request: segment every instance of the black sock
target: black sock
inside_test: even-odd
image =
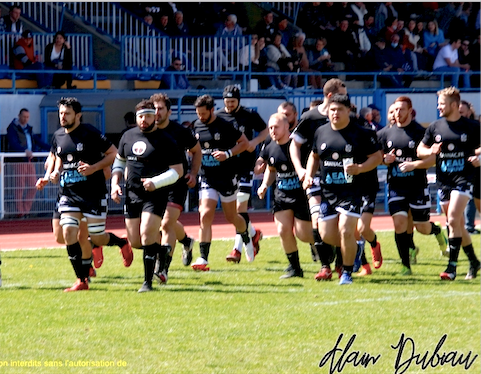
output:
[[[83,272],[82,276],[84,276],[80,279],[85,279],[89,277],[89,272],[91,267],[92,267],[91,263],[91,259],[90,258],[88,259],[82,259],[82,272]]]
[[[199,242],[200,252],[200,256],[207,261],[208,261],[209,251],[210,253],[210,247],[211,243],[209,242],[201,242],[200,244]]]
[[[437,235],[442,231],[440,227],[431,222],[431,230],[430,235]]]
[[[313,232],[314,244],[316,245],[322,242],[322,240],[318,229],[317,228],[313,228],[312,231]]]
[[[413,241],[414,232],[410,233],[405,232],[407,233],[405,234],[407,234],[409,239],[408,243],[409,247],[410,248],[414,249],[415,248],[414,239]]]
[[[342,256],[341,247],[335,247],[336,255],[335,266],[338,267],[342,267],[343,265],[343,261]]]
[[[362,252],[361,260],[361,264],[364,265],[368,264],[367,257],[366,259],[365,251]]]
[[[165,270],[166,273],[168,273],[170,265],[172,261],[172,257],[170,254],[172,250],[172,247],[169,245],[163,245],[161,250],[162,251],[163,251],[165,247],[164,264],[165,265],[161,269]]]
[[[408,268],[410,268],[409,250],[410,248],[410,236],[411,235],[406,232],[400,234],[396,233],[395,234],[395,240],[400,258],[401,258],[402,264]]]
[[[159,258],[161,262],[161,266],[165,261],[165,252],[162,260],[162,255],[160,252],[160,244],[154,242],[154,244],[142,246],[144,253],[143,252],[144,272],[144,281],[151,285],[152,283],[152,279],[154,272],[156,258],[158,253],[160,254]]]
[[[347,274],[351,275],[353,271],[353,265],[347,266],[349,265],[343,265],[343,273],[347,273]]]
[[[186,246],[190,245],[191,240],[187,235],[186,233],[184,237],[184,238],[180,240],[179,239],[179,243],[180,243]]]
[[[248,232],[248,229],[246,229],[246,231],[242,233],[237,233],[241,235],[244,245],[245,244],[249,243],[249,242],[251,239]]]
[[[286,255],[288,259],[290,264],[291,264],[293,269],[297,271],[301,270],[300,264],[298,251],[295,251],[295,252],[287,254]]]
[[[461,237],[456,237],[454,238],[450,238],[448,239],[450,252],[449,255],[449,264],[457,267],[457,263],[461,247],[462,239]]]
[[[368,241],[371,247],[372,248],[373,248],[377,246],[377,236],[376,233],[374,238],[373,241]]]
[[[332,258],[333,248],[330,244],[324,243],[321,239],[321,243],[315,243],[315,246],[320,258],[321,265],[324,266],[330,267],[331,260]]]
[[[469,260],[471,265],[475,265],[479,264],[479,261],[474,251],[474,249],[472,243],[468,245],[463,247],[463,249]]]
[[[127,240],[122,238],[117,237],[116,235],[112,233],[108,233],[110,238],[109,239],[108,246],[112,246],[115,245],[121,248],[127,243]]]
[[[79,242],[77,242],[71,245],[67,245],[66,247],[69,259],[71,263],[77,278],[81,279],[83,282],[85,277],[83,276],[82,261],[82,252],[81,247]]]
[[[244,213],[239,213],[239,215],[241,215],[244,219],[245,220],[247,229],[245,230],[248,230],[248,226],[250,222],[250,220],[249,216],[247,212],[242,212]]]

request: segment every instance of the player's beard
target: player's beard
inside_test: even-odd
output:
[[[68,129],[72,128],[75,125],[75,121],[72,121],[74,122],[63,124],[62,126],[63,128]]]
[[[143,128],[139,127],[141,131],[141,132],[146,133],[148,133],[152,131],[156,126],[156,122],[154,120],[151,125],[150,124],[147,128]]]

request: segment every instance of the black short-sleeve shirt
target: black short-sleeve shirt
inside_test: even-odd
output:
[[[437,179],[442,185],[453,186],[473,181],[475,170],[471,162],[467,161],[469,157],[474,155],[476,150],[480,145],[480,126],[478,122],[462,117],[454,122],[447,121],[444,117],[435,121],[430,124],[426,131],[422,142],[429,147],[436,143],[442,142],[441,151],[436,158],[436,169]]]
[[[127,168],[126,185],[127,195],[132,203],[151,200],[150,194],[160,195],[165,193],[169,186],[158,189],[152,192],[145,191],[141,178],[149,178],[160,174],[168,170],[170,165],[182,164],[182,154],[177,144],[172,137],[165,132],[157,129],[149,133],[142,133],[139,128],[136,127],[125,132],[119,143],[118,156],[126,161]]]
[[[63,170],[60,179],[60,194],[74,198],[78,197],[87,200],[91,199],[95,200],[104,198],[107,191],[103,170],[100,170],[88,176],[83,176],[77,171],[80,161],[92,165],[103,159],[105,152],[113,145],[101,132],[91,125],[87,124],[81,124],[71,132],[66,133],[64,128],[60,128],[53,134],[51,150],[62,160],[63,166]]]

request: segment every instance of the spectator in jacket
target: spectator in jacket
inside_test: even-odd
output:
[[[35,55],[34,49],[33,36],[30,30],[26,30],[22,33],[22,37],[14,44],[12,54],[12,68],[18,70],[43,70],[43,64],[39,60],[39,56]],[[39,88],[43,87],[47,84],[46,79],[43,73],[36,74],[22,74],[21,77],[28,79],[36,79]]]
[[[72,70],[72,52],[70,44],[66,41],[66,37],[64,31],[58,31],[54,37],[54,42],[47,45],[45,49],[45,66],[47,69],[58,70]],[[76,88],[72,86],[72,74],[69,73],[53,74],[52,87],[59,89],[65,82],[67,85],[67,89]]]
[[[18,5],[12,5],[9,10],[9,14],[3,17],[3,21],[4,29],[3,31],[8,32],[10,32],[18,34],[22,34],[23,30],[23,24],[21,20],[20,21],[21,11],[21,7]]]
[[[182,71],[182,62],[180,58],[174,57],[170,66],[164,71],[167,73],[162,75],[161,80],[160,89],[186,89],[190,88],[190,85],[185,74],[186,73],[178,74],[171,74],[167,72],[178,72]]]
[[[49,145],[41,141],[39,137],[33,134],[32,128],[28,123],[30,116],[28,109],[24,108],[20,110],[18,117],[11,122],[7,129],[7,146],[9,152],[25,152],[25,158],[19,158],[11,159],[14,163],[12,166],[14,178],[14,193],[16,205],[17,218],[24,217],[30,212],[36,191],[35,184],[37,179],[33,156],[33,152],[46,151],[50,149]]]

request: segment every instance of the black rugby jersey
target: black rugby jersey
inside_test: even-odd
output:
[[[307,199],[300,181],[292,163],[289,151],[289,146],[292,140],[290,139],[286,144],[279,145],[275,141],[271,141],[266,147],[264,151],[264,155],[268,165],[276,169],[276,186],[274,196],[276,200],[280,202],[293,203]]]
[[[119,142],[118,155],[126,161],[127,167],[126,185],[127,195],[133,202],[145,201],[149,194],[163,194],[170,186],[158,189],[152,192],[145,191],[141,178],[149,178],[160,174],[168,170],[170,165],[182,164],[182,155],[177,144],[172,137],[165,132],[158,129],[150,133],[144,133],[137,127],[125,132]]]
[[[437,120],[431,123],[426,131],[422,142],[429,147],[433,144],[442,142],[441,151],[436,158],[436,171],[437,179],[441,184],[449,186],[457,185],[472,181],[474,177],[475,169],[467,159],[475,154],[475,149],[479,148],[480,144],[480,126],[478,122],[461,117],[458,121],[450,122],[443,118]]]
[[[384,154],[390,153],[393,149],[396,157],[395,161],[388,166],[388,174],[387,176],[390,188],[397,190],[411,190],[414,188],[419,188],[424,189],[427,185],[426,169],[415,169],[409,172],[401,172],[399,165],[404,162],[410,162],[418,160],[417,153],[417,148],[423,137],[425,132],[425,128],[415,121],[413,121],[405,127],[399,127],[395,125],[381,129],[378,133],[378,137],[382,147]]]
[[[226,151],[234,147],[237,143],[238,139],[242,136],[242,132],[236,129],[233,124],[226,121],[218,117],[214,121],[208,125],[203,123],[199,120],[195,120],[194,125],[194,133],[200,144],[202,151],[202,173],[206,178],[221,179],[231,179],[238,174],[237,161],[237,156],[232,157],[222,162],[215,159],[211,154],[215,151]]]
[[[260,132],[268,128],[265,122],[258,113],[241,106],[236,112],[231,113],[227,113],[224,108],[221,109],[215,112],[217,116],[233,124],[240,132],[244,133],[249,141],[255,137],[255,132]],[[257,156],[256,152],[243,151],[239,156],[238,163],[240,168],[250,171],[253,169]]]
[[[52,151],[62,160],[63,166],[63,170],[60,179],[60,194],[71,197],[78,197],[84,199],[100,199],[104,198],[107,191],[103,170],[100,170],[88,176],[81,175],[77,170],[80,161],[92,165],[103,159],[104,153],[113,145],[101,132],[91,125],[82,123],[76,128],[67,134],[63,126],[54,132],[52,140]]]
[[[362,178],[359,178],[360,175],[346,178],[344,172],[343,159],[353,158],[353,163],[359,164],[365,162],[368,156],[380,150],[380,145],[374,132],[362,127],[351,121],[348,126],[341,130],[333,130],[330,124],[318,128],[315,133],[312,149],[314,153],[318,154],[320,159],[321,183],[322,188],[338,194],[354,192],[358,194],[362,194],[361,186]]]

